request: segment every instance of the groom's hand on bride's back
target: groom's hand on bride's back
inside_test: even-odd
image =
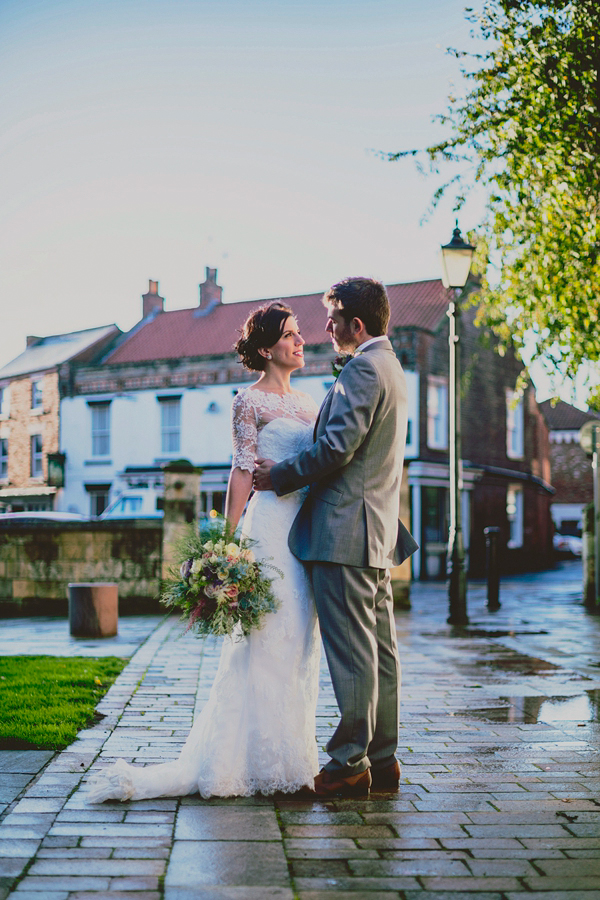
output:
[[[270,474],[271,469],[275,463],[274,461],[269,459],[257,458],[255,461],[256,466],[253,475],[253,486],[256,491],[263,491],[274,490]]]

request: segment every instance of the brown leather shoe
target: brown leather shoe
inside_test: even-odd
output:
[[[316,796],[331,796],[354,797],[367,796],[371,785],[371,775],[369,769],[357,775],[342,777],[323,769],[315,777],[314,786],[314,792]]]
[[[372,781],[371,790],[379,792],[394,792],[398,791],[401,774],[401,767],[396,759],[393,764],[382,769],[371,769]]]

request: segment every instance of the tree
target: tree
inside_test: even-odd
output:
[[[458,174],[435,192],[434,203],[451,187],[456,191],[456,209],[463,205],[469,186],[478,181],[487,188],[486,217],[477,230],[478,254],[482,282],[479,320],[490,325],[505,344],[512,340],[518,352],[544,359],[555,374],[574,376],[584,361],[600,362],[600,199],[600,11],[595,0],[488,0],[480,14],[466,10],[489,48],[483,55],[452,51],[462,61],[469,88],[464,98],[450,98],[449,111],[438,118],[451,133],[445,140],[424,150],[387,154],[391,160],[423,152],[428,155],[432,169],[439,172],[442,160],[461,164]],[[474,61],[469,71],[464,60]]]

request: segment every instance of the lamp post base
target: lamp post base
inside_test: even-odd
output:
[[[456,559],[452,559],[452,570],[449,582],[449,615],[447,620],[448,624],[460,626],[468,624],[466,589],[466,577],[462,561]]]

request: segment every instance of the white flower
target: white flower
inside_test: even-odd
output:
[[[202,570],[203,566],[201,559],[194,559],[191,568],[191,573],[195,575],[199,574]]]
[[[203,544],[203,548],[208,552],[212,552],[214,548],[214,543],[211,539]]]
[[[225,551],[226,555],[234,558],[238,557],[240,553],[240,549],[237,544],[231,542],[225,547]]]

